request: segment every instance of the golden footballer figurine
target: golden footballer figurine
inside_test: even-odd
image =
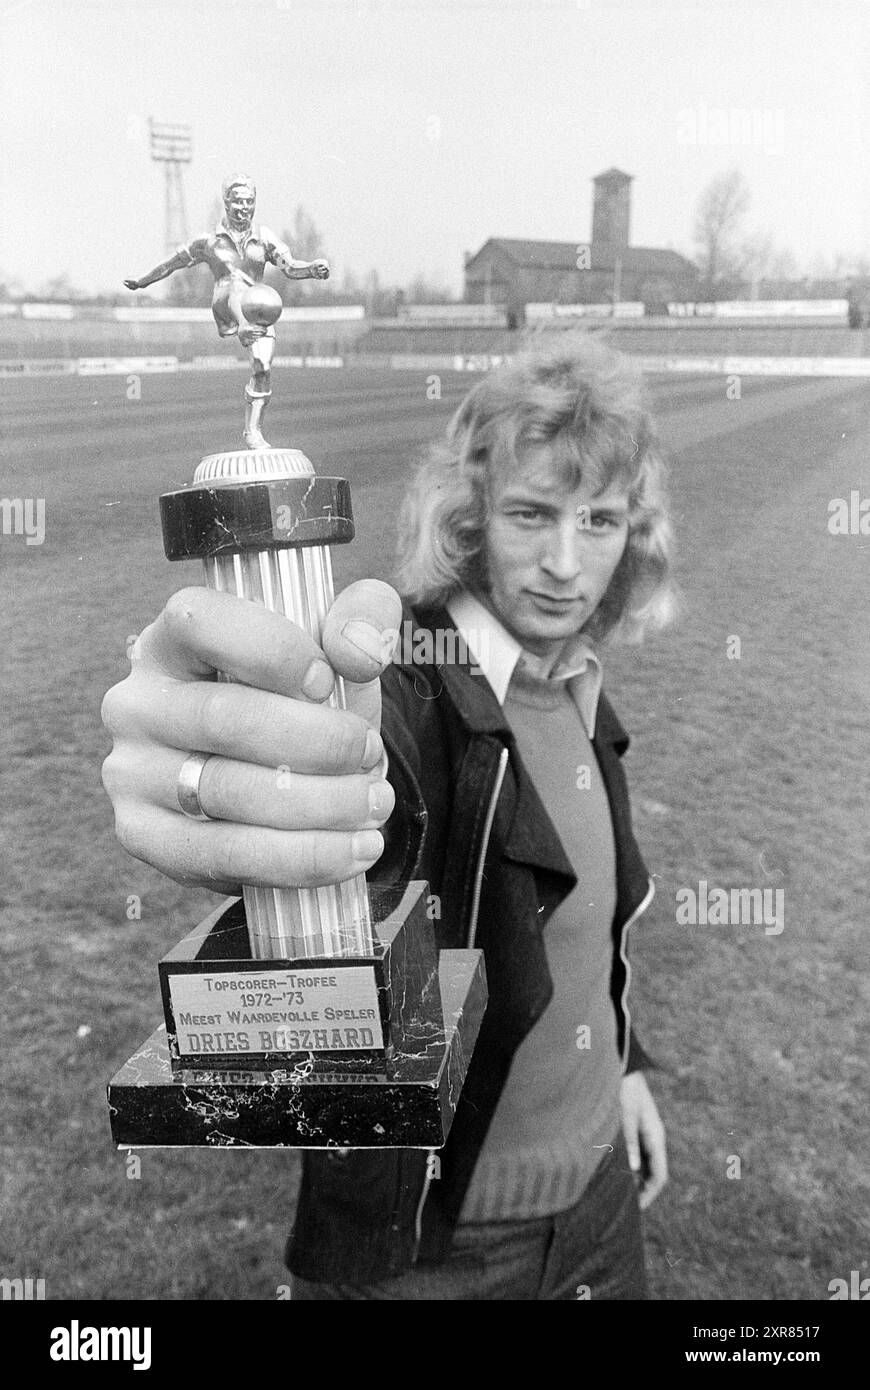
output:
[[[329,267],[327,260],[299,261],[267,227],[253,224],[257,188],[247,175],[235,175],[221,185],[225,214],[212,234],[197,237],[139,279],[126,279],[123,284],[134,292],[195,264],[205,263],[216,280],[211,306],[220,337],[237,336],[250,353],[251,377],[245,389],[245,414],[244,441],[249,449],[270,448],[261,431],[264,412],[271,393],[271,367],[275,341],[275,324],[283,308],[279,294],[261,282],[267,262],[277,266],[288,279],[328,279]]]

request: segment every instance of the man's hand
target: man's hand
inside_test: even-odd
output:
[[[135,279],[125,279],[123,282],[125,286],[128,290],[135,291],[139,290],[141,286],[139,281]]]
[[[320,258],[314,260],[309,263],[309,274],[310,278],[326,280],[329,276],[330,272],[328,261],[324,259]]]
[[[642,1179],[639,1196],[640,1210],[648,1209],[666,1183],[668,1179],[665,1131],[656,1104],[642,1073],[637,1071],[623,1077],[620,1096],[623,1132],[625,1137],[630,1167]]]
[[[353,583],[338,596],[326,618],[321,649],[308,634],[287,619],[244,599],[198,587],[175,593],[157,619],[139,637],[132,651],[130,675],[106,694],[102,716],[115,744],[103,767],[103,782],[114,805],[118,839],[129,852],[178,881],[225,893],[238,891],[238,885],[317,887],[341,881],[367,870],[384,850],[380,827],[393,811],[394,792],[384,777],[384,751],[380,733],[380,675],[391,655],[382,633],[399,628],[402,605],[395,591],[377,579]],[[200,777],[200,801],[212,821],[195,821],[180,811],[176,792],[179,769],[191,751],[213,754]],[[347,712],[324,704],[334,686],[334,672],[346,678]],[[234,683],[215,680],[219,669]]]

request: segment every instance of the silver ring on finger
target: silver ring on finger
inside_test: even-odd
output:
[[[200,800],[199,789],[204,766],[212,755],[193,751],[184,761],[178,775],[176,794],[179,807],[187,817],[200,821],[207,821],[215,819],[205,813]]]

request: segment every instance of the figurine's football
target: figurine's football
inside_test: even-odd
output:
[[[248,287],[241,296],[241,307],[246,320],[253,325],[264,327],[274,324],[281,315],[283,304],[280,296],[277,291],[267,285],[260,283]]]

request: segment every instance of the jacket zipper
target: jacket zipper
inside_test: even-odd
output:
[[[499,755],[499,763],[484,825],[482,842],[475,875],[470,922],[467,940],[467,948],[472,949],[474,945],[486,856],[497,804],[506,772],[509,758],[509,749],[505,746]],[[416,1263],[422,1236],[422,1216],[425,1203],[433,1177],[431,1170],[433,1165],[427,1161],[427,1169],[423,1187],[417,1206],[415,1220],[415,1242],[412,1261]],[[427,1152],[430,1158],[437,1153],[432,1149]]]
[[[422,1213],[432,1180],[431,1169],[433,1165],[428,1160],[436,1153],[435,1149],[430,1149],[427,1154],[427,1168],[422,1191],[417,1207],[415,1219],[415,1239],[412,1262],[416,1264],[422,1237]]]
[[[642,901],[626,920],[621,929],[619,952],[625,968],[625,979],[620,1002],[625,1021],[624,1040],[622,1058],[623,1070],[627,1062],[630,1037],[631,1018],[627,1003],[627,999],[631,977],[631,968],[625,948],[626,944],[628,929],[648,907],[655,894],[655,882],[649,877],[647,892]]]
[[[505,745],[500,754],[498,767],[484,826],[482,845],[476,870],[467,944],[467,948],[473,948],[476,936],[476,930],[486,856],[497,804],[506,772],[509,758],[509,749]]]

